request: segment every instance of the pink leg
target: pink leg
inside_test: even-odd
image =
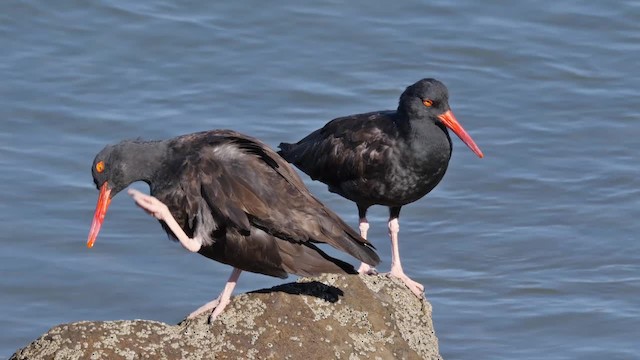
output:
[[[188,250],[192,252],[198,252],[202,244],[201,240],[197,238],[189,238],[184,231],[180,227],[166,205],[154,197],[142,193],[134,189],[129,189],[128,193],[135,201],[138,206],[154,217],[165,222],[176,236],[182,245]],[[210,316],[209,322],[214,321],[217,316],[221,313],[230,301],[230,297],[232,292],[235,287],[242,270],[235,268],[234,269],[223,291],[218,298],[200,307],[189,315],[187,319],[192,319],[201,314],[212,309],[214,309]]]
[[[209,323],[213,322],[229,303],[231,295],[236,285],[238,279],[242,271],[235,267],[225,286],[223,291],[218,298],[205,304],[190,314],[187,318],[192,319],[208,311],[213,310],[209,318]]]
[[[373,275],[377,274],[377,273],[376,269],[367,264],[363,262],[359,266],[358,271],[361,274]],[[369,224],[366,218],[360,218],[359,226],[360,234],[362,238],[367,239],[367,233],[369,228]]]
[[[137,205],[147,212],[149,214],[159,220],[165,221],[165,222],[177,238],[183,247],[192,252],[198,252],[202,245],[202,241],[198,238],[189,238],[179,225],[171,213],[166,205],[156,198],[152,196],[144,194],[136,189],[129,189],[128,194],[133,198]]]
[[[398,241],[399,225],[398,218],[389,219],[388,227],[392,245],[392,257],[391,270],[389,274],[391,276],[399,278],[417,297],[422,297],[424,292],[424,286],[410,279],[403,271],[400,259]]]

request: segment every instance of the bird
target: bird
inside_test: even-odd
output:
[[[356,203],[359,217],[359,228],[361,236],[366,239],[369,225],[366,215],[369,208],[374,205],[382,205],[389,208],[388,230],[391,242],[391,269],[388,275],[399,278],[418,297],[423,296],[424,286],[409,278],[403,270],[400,258],[398,240],[400,211],[403,206],[419,200],[431,191],[442,179],[446,172],[452,151],[452,142],[447,129],[451,130],[481,159],[484,155],[455,117],[450,107],[448,88],[441,82],[432,78],[424,78],[409,86],[402,93],[396,110],[384,110],[341,117],[331,120],[296,143],[279,143],[280,155],[314,180],[318,180],[328,185],[328,190]],[[360,273],[373,274],[378,272],[366,263],[362,263],[358,269]]]
[[[294,169],[272,149],[257,139],[232,130],[211,130],[158,141],[125,140],[113,145],[108,145],[96,155],[92,165],[92,176],[99,194],[87,242],[89,248],[93,247],[106,215],[111,199],[136,180],[146,182],[151,190],[149,195],[133,189],[127,191],[138,206],[157,219],[171,239],[177,241],[187,250],[234,267],[221,295],[189,314],[189,320],[211,310],[208,321],[212,322],[225,309],[242,270],[282,278],[292,274],[303,276],[314,276],[323,273],[337,273],[358,274],[353,265],[330,256],[315,244],[326,243],[368,264],[377,264],[380,260],[373,246],[310,193]]]

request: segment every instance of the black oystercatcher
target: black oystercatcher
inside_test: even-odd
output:
[[[220,297],[189,314],[189,319],[213,308],[210,321],[220,314],[229,301],[230,296],[242,270],[284,278],[290,273],[303,276],[311,276],[323,273],[357,273],[352,265],[331,257],[318,248],[314,243],[326,243],[351,255],[365,263],[374,265],[380,262],[370,243],[363,239],[334,213],[312,196],[292,167],[271,149],[256,139],[228,130],[217,130],[186,135],[163,141],[125,141],[105,147],[95,158],[92,168],[94,181],[100,193],[87,245],[92,248],[112,197],[134,181],[145,181],[150,187],[151,197],[135,190],[129,190],[137,205],[159,220],[167,234],[188,250],[235,267]]]
[[[422,296],[425,287],[406,276],[402,268],[398,248],[399,216],[401,207],[425,196],[441,181],[447,169],[452,149],[452,145],[447,128],[457,134],[473,152],[482,158],[483,154],[453,115],[448,102],[448,91],[444,84],[434,79],[422,79],[409,87],[401,94],[397,110],[380,111],[337,118],[307,136],[295,144],[281,143],[279,154],[311,177],[328,185],[329,190],[355,202],[359,211],[361,237],[366,238],[369,225],[366,218],[367,208],[377,204],[387,206],[391,209],[388,225],[392,246],[392,261],[390,275],[400,278],[417,296]],[[363,263],[358,270],[362,273],[374,273],[374,269]]]

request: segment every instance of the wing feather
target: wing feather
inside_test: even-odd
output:
[[[212,144],[201,149],[199,153],[199,177],[202,188],[202,195],[215,217],[242,232],[250,232],[253,225],[271,235],[292,242],[319,242],[326,243],[349,253],[362,261],[372,264],[378,263],[379,259],[370,243],[363,239],[341,219],[314,197],[310,193],[300,178],[287,162],[265,145],[252,138],[233,132],[226,132],[222,138],[212,139]]]
[[[327,123],[324,127],[313,132],[295,144],[281,143],[279,154],[307,174],[314,180],[319,180],[329,185],[338,187],[340,183],[364,178],[372,175],[371,169],[385,169],[385,159],[393,149],[391,142],[393,141],[389,134],[395,134],[397,130],[390,112],[377,112],[344,117],[335,119]]]

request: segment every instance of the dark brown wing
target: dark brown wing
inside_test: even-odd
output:
[[[383,173],[387,170],[387,164],[385,160],[393,149],[393,142],[398,133],[394,119],[394,111],[386,111],[354,115],[332,120],[322,128],[315,131],[295,144],[281,143],[279,154],[307,174],[314,180],[319,180],[331,186],[339,187],[340,183],[360,179],[365,177],[376,177],[378,172]]]
[[[373,246],[361,237],[335,214],[309,193],[302,181],[290,165],[269,148],[257,140],[232,131],[217,131],[208,133],[207,145],[202,147],[199,152],[197,165],[202,195],[215,216],[228,226],[232,226],[242,233],[249,233],[252,227],[256,227],[271,235],[294,243],[309,242],[317,242],[326,243],[348,253],[362,261],[374,265],[379,263],[379,258],[373,250]]]
[[[311,243],[293,243],[279,239],[257,228],[253,228],[251,234],[246,236],[241,235],[232,229],[227,229],[224,235],[220,234],[211,245],[202,247],[199,253],[209,258],[244,270],[282,278],[286,278],[289,273],[301,276],[315,276],[325,273],[342,273],[352,274],[357,273],[351,264],[331,257]]]

